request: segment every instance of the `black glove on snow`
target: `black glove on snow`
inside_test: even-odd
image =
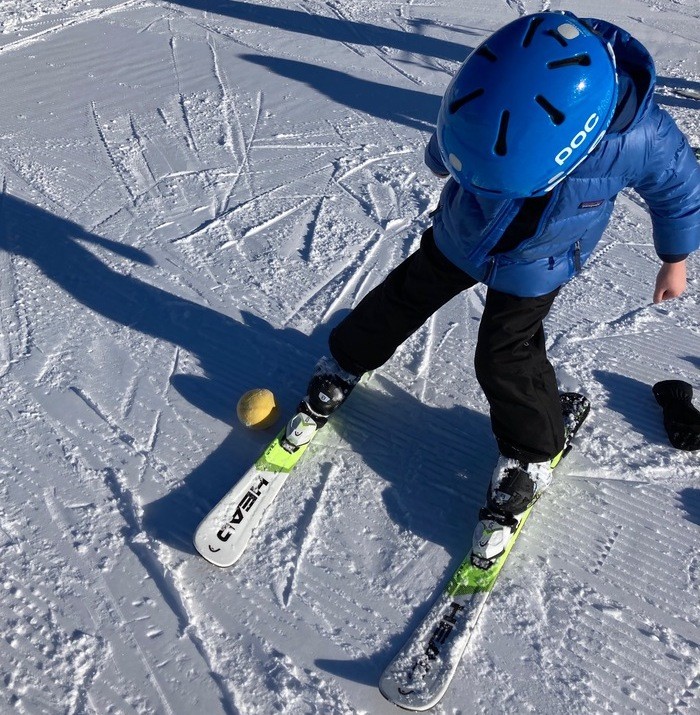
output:
[[[664,426],[668,434],[671,444],[678,449],[691,451],[700,449],[700,412],[691,403],[693,392],[692,385],[679,380],[667,380],[655,384],[653,388],[654,396],[663,410],[664,420]]]

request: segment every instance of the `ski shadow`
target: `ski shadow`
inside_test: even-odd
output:
[[[699,370],[700,368],[700,357],[696,356],[691,356],[689,355],[684,358],[686,360]]]
[[[652,444],[665,445],[667,441],[663,427],[663,414],[652,393],[652,386],[638,380],[618,374],[600,370],[595,370],[593,375],[604,386],[608,393],[608,407],[623,416],[631,426],[643,436],[644,440]]]
[[[276,74],[307,85],[337,103],[385,121],[392,121],[421,131],[432,132],[435,127],[435,121],[440,107],[441,97],[416,90],[396,87],[369,81],[332,69],[299,61],[259,55],[244,54],[240,57],[249,62],[266,68]]]
[[[319,354],[325,351],[331,325],[321,325],[309,336],[292,329],[278,329],[251,314],[242,313],[242,322],[210,308],[160,289],[128,273],[111,268],[97,256],[103,251],[143,266],[154,266],[154,260],[142,250],[118,243],[92,233],[75,223],[46,211],[5,192],[0,197],[0,250],[30,261],[51,281],[91,311],[117,324],[188,351],[200,364],[202,375],[175,375],[170,378],[172,386],[196,408],[227,424],[235,419],[235,404],[241,392],[258,382],[274,389],[283,407],[293,409]],[[169,494],[145,507],[143,527],[152,537],[192,553],[191,538],[200,517],[230,486],[237,469],[243,470],[261,449],[268,436],[233,429],[224,442]],[[192,505],[200,501],[199,513]]]
[[[254,4],[232,0],[172,0],[174,4],[221,16],[267,26],[276,29],[355,45],[375,47],[386,47],[409,53],[456,62],[464,61],[472,48],[460,43],[432,37],[426,34],[410,32],[353,20],[349,20],[261,4]],[[458,32],[480,38],[486,32],[476,28],[462,28]],[[428,26],[428,21],[417,20],[410,23],[421,30]]]
[[[700,99],[678,95],[672,95],[655,92],[654,97],[658,104],[663,105],[692,109],[696,109],[700,108]],[[700,82],[693,81],[681,78],[657,76],[656,85],[659,87],[664,87],[672,90],[690,90],[694,92],[700,92]]]
[[[679,491],[679,497],[682,507],[685,511],[687,520],[697,525],[700,525],[700,488],[687,488]]]

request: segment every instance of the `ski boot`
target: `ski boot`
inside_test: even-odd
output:
[[[487,569],[505,551],[517,528],[523,514],[550,484],[552,479],[552,467],[550,462],[528,463],[500,456],[490,484],[486,506],[480,510],[478,523],[474,533],[472,547],[472,564]]]
[[[477,526],[474,533],[472,547],[472,563],[481,568],[488,568],[504,553],[514,534],[523,515],[551,484],[554,468],[570,450],[572,438],[588,414],[590,403],[585,397],[576,393],[564,393],[560,395],[565,431],[564,449],[549,462],[528,463],[500,456],[493,474],[487,497],[486,506],[481,509]]]
[[[307,389],[307,393],[297,408],[297,412],[287,425],[282,445],[287,451],[292,452],[307,444],[317,430],[325,424],[332,413],[342,404],[359,381],[361,377],[343,370],[333,358],[323,356],[319,361]]]
[[[564,447],[561,453],[554,458],[551,463],[552,468],[555,468],[560,461],[571,451],[573,438],[590,411],[590,401],[584,396],[578,393],[569,392],[560,394],[560,398],[564,422],[565,432]]]

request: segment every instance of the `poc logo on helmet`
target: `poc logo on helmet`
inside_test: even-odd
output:
[[[557,164],[561,166],[569,159],[575,149],[577,149],[583,143],[599,122],[600,118],[597,113],[593,113],[588,119],[585,124],[583,130],[579,131],[573,138],[568,146],[562,149],[555,157]]]

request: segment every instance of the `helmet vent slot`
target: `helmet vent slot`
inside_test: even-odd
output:
[[[552,104],[541,94],[536,97],[536,101],[547,113],[554,125],[561,125],[565,120],[565,114],[558,109]]]
[[[531,43],[537,29],[544,21],[544,17],[536,17],[531,20],[526,33],[523,40],[522,45],[524,48],[528,47]]]
[[[496,62],[498,58],[495,53],[490,50],[484,43],[475,52],[476,55],[484,58],[492,62]]]
[[[562,67],[578,65],[579,66],[591,66],[591,57],[587,54],[579,54],[565,59],[548,62],[547,65],[548,69],[557,69]]]
[[[551,29],[547,30],[545,34],[552,37],[560,43],[563,47],[567,47],[568,45],[566,38],[561,35],[557,30]]]
[[[507,134],[510,115],[509,111],[506,110],[502,112],[500,121],[498,134],[494,150],[498,156],[504,156],[508,153],[507,142]]]
[[[485,90],[481,88],[470,93],[459,99],[455,100],[450,104],[448,109],[450,114],[454,114],[456,112],[468,103],[484,94]]]

